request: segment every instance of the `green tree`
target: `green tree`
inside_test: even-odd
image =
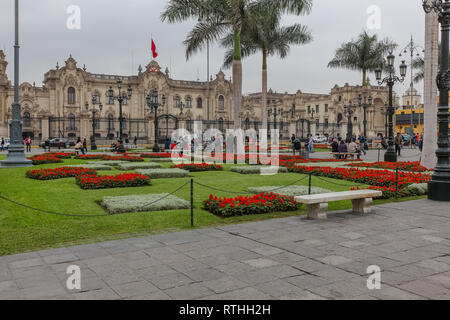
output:
[[[277,55],[283,59],[288,55],[291,45],[298,45],[305,44],[312,41],[312,36],[309,30],[304,26],[300,24],[296,24],[289,26],[280,26],[281,15],[276,12],[263,10],[250,18],[250,26],[242,33],[241,42],[241,49],[242,57],[246,57],[258,52],[262,52],[262,128],[267,130],[267,89],[268,85],[267,66],[267,56]],[[230,67],[233,62],[233,35],[230,34],[222,40],[221,45],[230,49],[226,53],[225,58],[224,67]]]
[[[416,84],[424,79],[424,73],[425,65],[424,58],[422,57],[416,57],[413,61],[413,68],[418,71],[414,74],[414,75],[413,79]],[[439,43],[438,51],[439,49],[438,63],[438,67],[440,67],[441,60],[440,55],[441,57],[440,51],[441,53],[440,45]],[[448,58],[450,64],[450,52]]]
[[[376,71],[374,70],[384,65],[384,56],[389,52],[393,50],[397,47],[397,44],[388,38],[383,39],[379,41],[377,35],[370,36],[364,29],[363,31],[356,40],[352,40],[341,45],[341,47],[336,50],[334,58],[329,62],[328,67],[331,68],[341,68],[361,71],[363,76],[362,85],[366,85],[367,72]]]
[[[185,21],[192,19],[198,19],[198,22],[192,31],[190,31],[184,43],[186,47],[186,57],[188,58],[193,54],[204,47],[208,41],[216,41],[222,38],[231,32],[233,35],[233,62],[232,66],[235,128],[241,128],[240,113],[242,101],[242,86],[241,39],[242,31],[249,27],[251,18],[255,12],[260,12],[269,8],[274,12],[300,15],[306,11],[309,11],[312,5],[312,0],[170,0],[167,7],[161,16],[162,21],[167,21],[170,23],[175,23]]]

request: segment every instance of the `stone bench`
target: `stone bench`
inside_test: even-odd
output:
[[[360,190],[339,192],[308,195],[295,197],[297,202],[306,204],[308,217],[312,219],[327,219],[328,202],[347,200],[352,200],[353,208],[353,213],[361,213],[365,214],[370,213],[371,209],[370,205],[375,197],[379,197],[382,196],[382,192],[377,190],[371,190],[368,189],[364,190]]]

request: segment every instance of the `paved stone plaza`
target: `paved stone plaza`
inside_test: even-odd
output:
[[[363,216],[342,212],[332,213],[327,221],[312,221],[300,216],[243,224],[150,236],[143,238],[121,240],[0,257],[0,299],[250,299],[450,299],[450,213],[447,204],[421,200],[374,206],[373,214]],[[72,293],[66,289],[66,270],[69,265],[78,265],[81,269],[81,290]],[[381,267],[381,290],[368,290],[366,269],[370,264]]]

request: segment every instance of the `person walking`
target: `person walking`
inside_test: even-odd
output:
[[[5,149],[5,141],[3,137],[1,139],[0,147],[0,151],[4,151]]]
[[[26,148],[26,152],[31,152],[31,142],[32,144],[31,138],[29,135],[25,140]]]
[[[308,146],[308,150],[310,153],[314,153],[314,142],[313,135],[311,134],[309,135]]]
[[[137,149],[137,139],[138,141],[137,136],[135,136],[134,141],[134,145]]]
[[[85,138],[84,137],[83,144],[83,154],[87,153],[88,151],[87,146],[87,142]]]
[[[395,150],[399,157],[401,156],[401,151],[402,141],[403,139],[400,133],[401,132],[397,132],[397,134],[394,139],[395,149]]]
[[[295,136],[295,134],[292,134],[292,136],[290,140],[291,140],[293,155],[295,155],[295,145],[294,143],[296,139]]]

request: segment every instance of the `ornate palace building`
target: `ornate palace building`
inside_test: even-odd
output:
[[[117,101],[106,96],[106,92],[111,86],[118,96],[117,80],[121,79],[123,92],[130,86],[133,91],[131,98],[123,100],[123,128],[124,136],[131,140],[137,137],[140,143],[152,142],[155,136],[155,115],[147,105],[146,98],[149,92],[154,89],[158,91],[161,103],[164,94],[166,103],[158,108],[157,118],[158,138],[162,142],[177,128],[193,129],[193,121],[202,121],[204,130],[209,126],[223,131],[233,127],[233,109],[232,86],[222,71],[208,82],[175,80],[171,78],[167,68],[164,73],[156,61],[151,61],[144,70],[140,65],[137,75],[126,76],[95,74],[77,66],[76,61],[71,55],[62,67],[57,64],[55,68],[45,73],[42,88],[26,82],[21,84],[19,90],[22,115],[24,136],[30,136],[37,140],[61,137],[72,139],[79,137],[88,139],[93,133],[93,105],[98,110],[95,119],[96,137],[101,142],[108,143],[117,139],[119,132],[119,105]],[[363,131],[363,108],[352,106],[353,114],[349,116],[346,106],[356,104],[359,95],[373,97],[373,104],[366,111],[368,137],[374,137],[379,133],[384,133],[386,121],[385,112],[388,99],[388,88],[368,85],[364,87],[345,84],[343,87],[334,86],[329,94],[314,94],[298,91],[293,94],[268,91],[269,129],[278,128],[285,139],[292,134],[306,137],[307,133],[328,135],[347,134],[347,122],[351,119],[354,133],[358,134]],[[6,73],[7,62],[4,53],[0,50],[0,137],[9,137],[8,121],[11,117],[11,107],[14,97],[14,89]],[[246,129],[253,128],[257,130],[261,127],[261,93],[254,93],[244,97],[241,109],[242,126]]]

